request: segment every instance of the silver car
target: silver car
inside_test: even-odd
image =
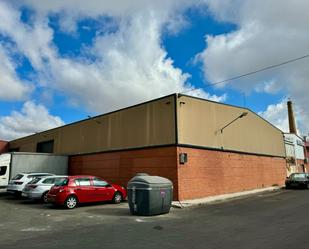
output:
[[[63,181],[67,176],[47,176],[43,177],[38,177],[34,179],[26,185],[22,191],[22,196],[30,199],[37,200],[41,200],[47,203],[47,194],[50,189],[53,185],[59,181]]]
[[[13,193],[17,196],[21,196],[19,195],[23,192],[22,191],[26,185],[27,184],[31,181],[37,177],[50,176],[54,176],[54,174],[46,173],[20,173],[13,177],[12,179],[9,183],[7,187],[7,192]]]

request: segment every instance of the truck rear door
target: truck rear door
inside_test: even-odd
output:
[[[5,188],[8,184],[10,171],[10,167],[11,155],[9,154],[3,154],[1,155],[0,156],[0,188]]]

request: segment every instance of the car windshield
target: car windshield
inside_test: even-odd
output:
[[[28,183],[30,184],[34,184],[38,183],[41,179],[42,178],[35,178]]]
[[[68,183],[68,178],[64,177],[62,178],[56,178],[55,180],[55,184],[53,185],[58,186],[66,186]]]
[[[22,174],[18,174],[13,178],[11,179],[13,180],[19,180],[24,176]]]
[[[295,180],[298,179],[304,179],[308,177],[308,175],[304,173],[299,173],[301,174],[293,174],[291,175],[291,179]]]

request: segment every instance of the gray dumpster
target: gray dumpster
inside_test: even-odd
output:
[[[165,178],[157,176],[150,176],[146,174],[138,174],[129,181],[127,189],[128,193],[128,202],[131,214],[146,216],[163,214],[169,212],[171,205],[173,197],[173,185],[171,181]]]

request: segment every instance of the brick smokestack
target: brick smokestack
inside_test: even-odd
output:
[[[292,101],[289,100],[287,103],[288,108],[288,112],[289,124],[290,133],[298,135],[297,134],[296,125],[295,120],[293,108],[293,104]]]

